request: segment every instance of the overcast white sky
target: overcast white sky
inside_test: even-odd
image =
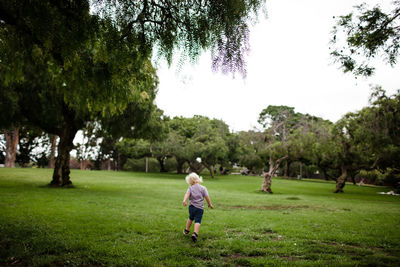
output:
[[[247,61],[247,77],[244,81],[238,74],[234,80],[231,74],[212,73],[210,53],[204,53],[196,65],[188,63],[178,72],[175,64],[169,68],[162,61],[158,66],[158,74],[160,81],[159,90],[156,100],[157,105],[164,110],[166,115],[190,117],[197,114],[224,120],[235,131],[248,130],[257,125],[258,114],[269,105],[285,105],[295,107],[295,111],[318,116],[335,122],[347,112],[358,110],[367,105],[370,92],[370,84],[380,84],[390,95],[400,88],[399,74],[400,66],[393,68],[383,64],[379,66],[375,76],[367,79],[355,78],[349,74],[343,74],[337,65],[333,65],[329,53],[330,33],[335,22],[333,16],[344,15],[350,12],[354,5],[366,2],[371,5],[378,3],[387,7],[391,6],[389,0],[369,0],[363,1],[347,0],[267,0],[268,18],[261,17],[259,23],[252,28],[250,34],[251,51]]]

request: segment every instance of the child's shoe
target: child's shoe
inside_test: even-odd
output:
[[[183,232],[185,236],[189,235],[190,231],[185,229],[184,230]]]
[[[191,237],[194,243],[195,242],[196,242],[198,238],[198,234],[194,232]]]

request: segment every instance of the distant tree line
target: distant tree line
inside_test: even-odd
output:
[[[213,178],[222,170],[232,170],[234,166],[238,166],[237,172],[244,168],[251,174],[263,175],[261,191],[272,193],[271,185],[272,177],[276,175],[291,178],[310,177],[336,180],[335,192],[342,192],[346,181],[356,183],[356,179],[364,178],[368,183],[394,185],[400,182],[400,93],[388,97],[383,89],[378,86],[373,89],[369,105],[357,112],[348,113],[335,123],[312,115],[295,112],[294,107],[280,106],[269,106],[260,113],[258,120],[262,128],[246,131],[232,132],[227,124],[221,120],[200,116],[190,118],[178,117],[170,118],[157,109],[154,113],[145,137],[137,138],[127,135],[113,133],[97,121],[87,122],[81,130],[82,142],[75,145],[76,156],[70,163],[78,169],[98,169],[144,171],[153,171],[183,173],[187,171],[201,172],[206,169]],[[19,150],[14,156],[6,156],[10,153],[7,148],[14,145],[10,131],[5,131],[2,141],[2,160],[6,162],[6,166],[11,166],[6,159],[13,158],[22,168],[33,162],[40,167],[50,166],[55,150],[55,137],[47,134],[37,128],[20,127],[16,138]]]

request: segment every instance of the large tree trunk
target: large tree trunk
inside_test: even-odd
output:
[[[166,168],[165,167],[165,161],[166,157],[162,156],[163,157],[158,157],[156,158],[160,165],[160,172],[167,172]]]
[[[106,164],[106,169],[109,171],[111,171],[111,159],[107,159]]]
[[[203,164],[196,162],[187,162],[189,163],[190,171],[194,172],[198,174],[200,174],[203,169],[204,171],[205,166]]]
[[[66,125],[62,130],[60,136],[59,134],[60,140],[58,147],[58,153],[57,157],[55,161],[55,165],[53,174],[53,178],[50,184],[51,186],[60,187],[67,187],[72,185],[69,174],[70,174],[70,152],[73,148],[73,141],[78,129],[77,129],[72,126]]]
[[[209,171],[212,178],[215,178],[214,167],[213,165],[204,164],[203,162],[203,164]]]
[[[48,167],[50,168],[54,168],[55,166],[55,153],[56,149],[57,141],[58,136],[56,135],[50,135],[51,147],[50,155],[49,159],[49,163]]]
[[[279,167],[280,163],[284,160],[288,158],[287,154],[286,156],[283,157],[274,162],[274,161],[271,156],[269,159],[269,171],[263,175],[263,182],[262,186],[261,191],[268,193],[273,193],[271,189],[272,177],[273,175]]]
[[[118,152],[118,157],[117,155],[118,161],[118,171],[122,171],[123,170],[123,166],[124,166],[127,160],[127,157],[125,156],[121,156]]]
[[[342,172],[341,176],[338,177],[336,181],[336,188],[334,192],[335,193],[343,193],[343,189],[345,185],[345,183],[347,179],[348,174],[347,171],[347,167],[342,165],[341,168],[341,172]]]
[[[330,180],[329,179],[326,169],[322,168],[320,168],[324,179],[326,180]]]
[[[177,172],[178,174],[182,174],[183,172],[183,166],[186,161],[184,159],[176,158],[177,164]]]
[[[6,167],[14,168],[15,167],[15,163],[17,151],[17,147],[19,139],[19,127],[18,127],[11,130],[6,130],[5,132],[6,146],[5,166]]]
[[[83,159],[81,160],[80,169],[82,170],[86,170],[87,169],[88,161],[88,160]]]
[[[284,172],[284,176],[285,178],[289,178],[290,176],[290,172],[289,174],[290,169],[291,161],[287,160],[285,162]]]

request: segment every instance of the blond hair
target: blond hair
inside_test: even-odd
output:
[[[202,177],[201,177],[195,173],[193,172],[188,175],[187,175],[185,179],[186,181],[189,185],[193,185],[197,183],[202,183],[203,181]]]

